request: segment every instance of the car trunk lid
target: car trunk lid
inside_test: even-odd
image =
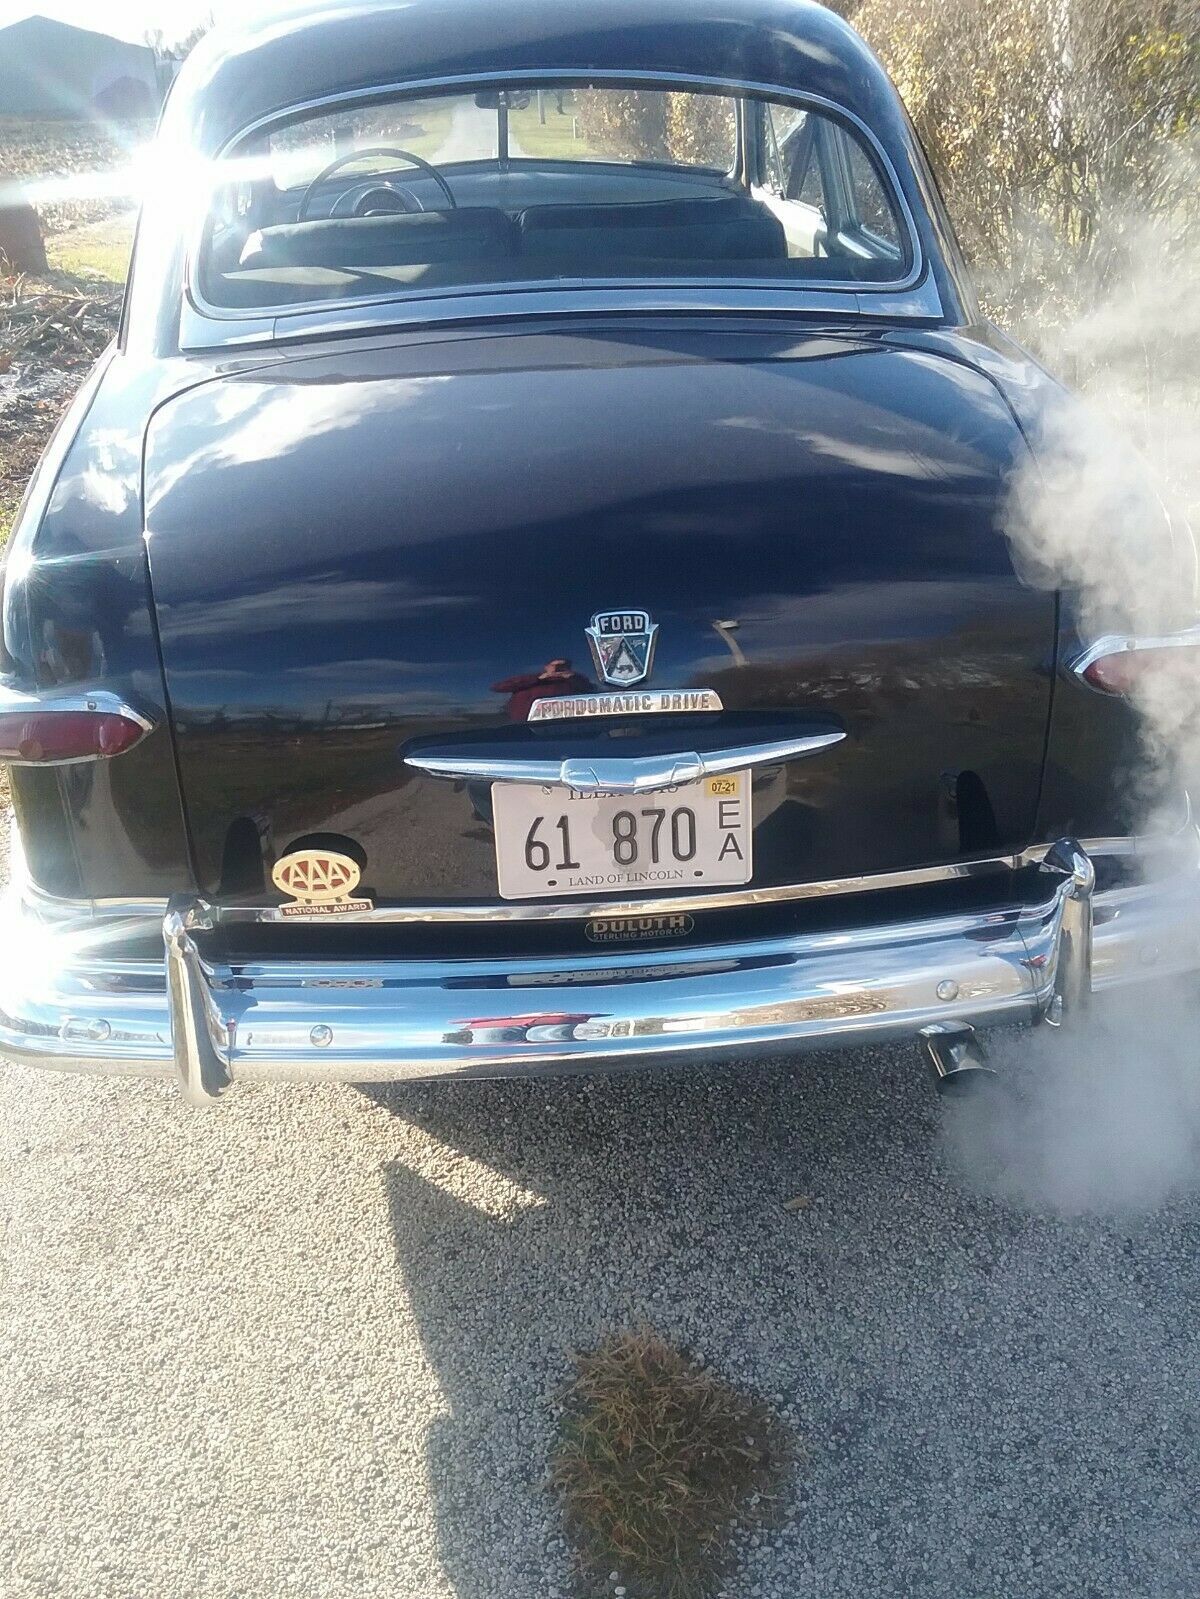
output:
[[[753,794],[753,888],[899,870],[1020,849],[1031,837],[1041,773],[1055,645],[1055,598],[1019,582],[1001,527],[1006,480],[1025,445],[996,389],[968,364],[847,334],[783,335],[712,325],[351,343],[201,386],[160,409],[147,435],[146,512],[150,571],[188,821],[201,885],[211,895],[267,894],[274,858],[303,841],[353,845],[365,892],[385,903],[481,904],[498,897],[489,779],[435,774],[405,758],[431,749],[542,763],[699,756],[837,730],[837,741],[760,767]],[[645,679],[633,683],[624,657],[605,684],[588,639],[598,617],[642,613],[656,633]],[[713,696],[654,708],[621,702],[598,714],[547,715],[546,700],[616,694]]]

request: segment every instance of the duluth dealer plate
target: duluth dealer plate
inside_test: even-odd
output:
[[[504,899],[605,894],[634,894],[742,884],[750,880],[752,869],[750,773],[741,771],[638,796],[607,794],[584,796],[558,786],[495,783],[492,792],[499,890]]]

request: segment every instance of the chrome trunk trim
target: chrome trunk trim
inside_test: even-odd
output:
[[[684,752],[629,758],[578,758],[539,760],[531,758],[475,757],[451,748],[421,750],[404,756],[405,764],[435,777],[518,783],[566,788],[585,797],[605,793],[639,794],[650,793],[722,774],[810,755],[846,739],[844,730],[831,731],[763,743],[734,746],[702,753]]]
[[[1055,845],[1037,844],[1012,854],[981,857],[971,860],[797,884],[744,888],[625,901],[614,898],[549,904],[501,902],[385,905],[338,918],[339,925],[355,922],[377,925],[539,921],[585,921],[597,916],[618,917],[669,914],[795,902],[997,876],[1041,864]],[[121,919],[153,919],[156,923],[166,914],[168,899],[124,898],[71,899],[52,896],[31,883],[22,883],[21,894],[31,912],[50,922]],[[1084,840],[1080,846],[1091,859],[1144,859],[1151,864],[1161,857],[1164,869],[1178,866],[1186,870],[1200,862],[1200,833],[1189,819],[1187,825],[1171,835],[1106,837]],[[207,914],[217,921],[232,923],[297,921],[296,916],[282,917],[280,905],[208,904]],[[13,829],[13,862],[19,859],[19,839]]]

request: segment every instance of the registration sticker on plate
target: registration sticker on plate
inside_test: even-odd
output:
[[[741,772],[636,796],[625,794],[584,795],[556,786],[498,783],[492,789],[499,891],[505,899],[602,894],[645,895],[686,889],[744,884],[752,875],[752,827],[749,772]]]

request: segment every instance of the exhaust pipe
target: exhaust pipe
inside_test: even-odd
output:
[[[952,1022],[932,1025],[921,1030],[919,1037],[919,1049],[932,1075],[938,1095],[956,1097],[988,1091],[999,1083],[998,1073],[988,1064],[985,1048],[975,1029],[968,1024]]]

